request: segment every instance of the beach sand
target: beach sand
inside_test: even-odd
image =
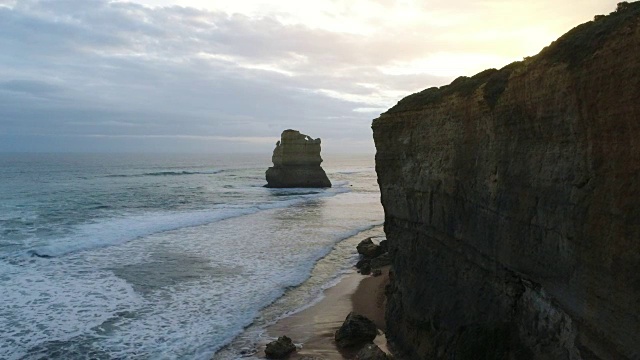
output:
[[[323,299],[312,306],[298,313],[282,319],[266,329],[268,334],[272,339],[285,335],[290,337],[299,348],[297,352],[291,355],[289,359],[299,359],[305,356],[326,359],[351,359],[355,356],[354,352],[337,350],[334,340],[334,333],[342,324],[348,314],[352,311],[365,316],[375,322],[379,330],[379,335],[374,341],[382,350],[387,351],[386,342],[383,332],[385,327],[384,318],[384,306],[385,300],[384,289],[388,281],[388,274],[389,266],[382,269],[383,274],[377,277],[361,275],[354,271],[346,276],[335,286],[325,290]],[[264,352],[258,355],[264,357]]]

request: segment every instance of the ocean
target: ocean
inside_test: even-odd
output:
[[[334,186],[329,189],[265,189],[264,171],[271,164],[269,155],[18,154],[0,154],[0,359],[223,359],[252,358],[265,326],[318,300],[324,289],[349,270],[356,259],[354,244],[366,236],[379,236],[384,219],[372,156],[325,156],[323,166]]]

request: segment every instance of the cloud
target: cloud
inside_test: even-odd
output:
[[[263,1],[227,2],[229,9],[204,8],[209,2],[182,0],[183,6],[173,6],[170,1],[45,0],[0,1],[0,151],[52,151],[145,150],[157,148],[159,141],[165,141],[165,149],[177,151],[199,148],[209,151],[249,150],[270,151],[271,143],[246,139],[271,139],[287,128],[297,128],[340,148],[341,143],[359,144],[361,151],[373,151],[369,121],[406,95],[428,87],[446,84],[457,75],[470,75],[487,67],[498,67],[529,54],[522,38],[540,39],[539,34],[554,36],[568,19],[557,14],[552,23],[530,21],[519,27],[522,17],[509,18],[509,12],[524,11],[543,17],[552,5],[569,13],[575,9],[546,0],[531,1],[519,8],[507,1],[431,1],[427,2],[355,1],[320,1],[299,13],[287,12],[286,1],[273,8]],[[81,140],[99,136],[101,145]],[[248,7],[230,12],[235,3]],[[493,21],[499,15],[502,22]]]
[[[44,95],[51,94],[61,89],[60,88],[52,84],[44,82],[27,80],[10,80],[8,81],[0,82],[0,91],[7,91],[20,93],[29,94],[33,96],[40,96]]]

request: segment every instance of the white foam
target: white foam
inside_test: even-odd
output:
[[[120,334],[109,339],[107,346],[116,357],[130,357],[130,348],[113,349],[125,342],[140,344],[137,350],[162,357],[175,358],[177,354],[186,359],[210,359],[212,354],[228,343],[260,314],[260,310],[282,296],[286,290],[298,285],[307,280],[315,263],[331,251],[335,244],[362,231],[381,224],[381,210],[375,207],[376,196],[362,197],[350,193],[328,199],[322,206],[273,209],[260,213],[203,226],[179,230],[181,250],[217,259],[235,268],[225,280],[212,283],[206,282],[184,289],[167,289],[160,298],[166,299],[154,305],[154,310],[144,320],[133,323]],[[127,244],[126,248],[112,248],[108,251],[129,252],[136,248],[148,249],[152,243],[163,242],[163,247],[174,246],[164,242],[176,238],[177,232],[168,232]],[[171,341],[158,343],[158,328],[171,323]],[[340,212],[342,206],[347,213]],[[359,213],[351,209],[361,209]]]
[[[26,253],[42,257],[56,257],[75,252],[122,244],[140,237],[171,230],[201,225],[250,214],[263,210],[287,207],[315,199],[332,196],[350,191],[347,189],[331,189],[323,192],[295,195],[287,200],[273,201],[275,202],[233,206],[228,205],[209,210],[180,212],[156,212],[117,218],[113,218],[79,226],[75,230],[73,235],[63,238],[49,240],[47,245],[40,246],[30,249]]]
[[[0,295],[0,358],[13,359],[22,358],[30,348],[46,341],[69,339],[87,332],[94,326],[99,325],[119,310],[131,308],[143,301],[125,281],[115,277],[107,271],[90,267],[80,271],[63,271],[69,269],[66,265],[40,266],[33,264],[29,266],[17,266],[0,263],[0,273],[4,275],[0,280],[2,287]]]
[[[272,204],[258,204],[233,211],[255,211],[247,216],[230,217],[225,221],[209,222],[201,226],[182,227],[173,231],[157,232],[134,241],[46,260],[32,259],[19,265],[10,265],[0,262],[0,330],[0,350],[9,360],[23,357],[30,348],[48,341],[73,341],[77,335],[97,337],[96,347],[115,358],[207,359],[255,320],[261,309],[276,300],[289,288],[305,281],[316,261],[326,255],[341,240],[380,223],[383,213],[376,194],[359,194],[343,191],[322,193],[323,201],[309,206],[304,203],[318,198],[319,194],[305,195]],[[151,264],[170,272],[171,266],[162,266],[172,253],[205,262],[211,269],[197,272],[192,279],[160,286],[143,295],[129,283],[116,275],[131,268],[148,269]],[[118,319],[109,332],[103,334],[99,328],[111,319]],[[149,272],[132,274],[136,281],[144,282]],[[118,315],[122,310],[136,314],[134,318],[121,319]],[[178,221],[176,217],[159,218],[147,214],[156,220]],[[91,228],[95,236],[106,227]],[[193,214],[187,212],[185,221],[193,221]],[[119,223],[123,227],[135,225],[132,218],[130,223]],[[119,227],[110,225],[115,232]]]

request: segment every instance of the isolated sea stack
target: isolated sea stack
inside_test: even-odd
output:
[[[474,76],[458,78],[447,86],[427,89],[406,98],[372,122],[377,151],[376,167],[385,213],[385,228],[394,275],[387,291],[387,338],[409,359],[542,359],[549,360],[640,359],[640,3],[620,3],[614,13],[576,27],[536,55],[498,70],[486,70]]]
[[[274,166],[269,168],[266,172],[267,187],[272,188],[292,188],[296,187],[313,188],[324,188],[331,187],[331,183],[325,172],[320,165],[323,161],[320,155],[321,149],[321,138],[314,139],[295,130],[287,129],[281,135],[281,140],[277,142],[272,158]]]

